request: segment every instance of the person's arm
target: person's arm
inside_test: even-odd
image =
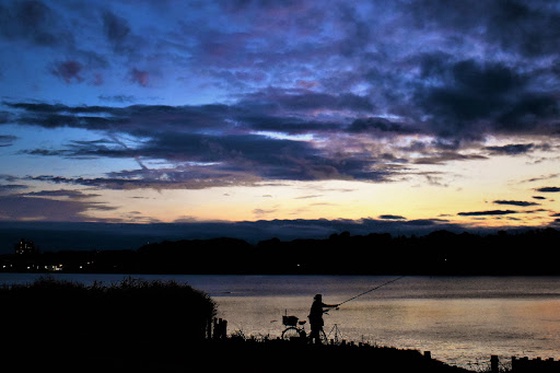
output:
[[[325,304],[323,303],[322,305],[323,307],[334,308],[339,306],[339,304]]]

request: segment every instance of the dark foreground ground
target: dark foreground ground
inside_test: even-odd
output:
[[[29,346],[2,356],[3,365],[10,368],[9,372],[38,372],[45,371],[68,372],[156,372],[160,373],[175,372],[241,372],[245,373],[262,372],[272,373],[279,372],[349,372],[442,373],[472,373],[472,371],[450,366],[425,356],[418,351],[363,345],[344,345],[314,346],[279,340],[259,341],[228,338],[220,340],[207,340],[192,346],[161,350],[156,347],[128,349],[125,345],[121,350],[104,350],[101,341],[97,348],[88,343],[88,349],[82,349],[79,341],[72,347],[59,348],[55,345],[45,345],[39,350],[35,350]]]
[[[373,372],[418,373],[422,372],[443,373],[466,373],[470,371],[450,366],[425,356],[418,351],[383,347],[375,347],[367,345],[330,345],[326,346],[301,344],[279,340],[273,340],[264,342],[231,340],[214,343],[210,348],[225,359],[222,367],[245,372],[285,372],[289,371],[302,372]]]

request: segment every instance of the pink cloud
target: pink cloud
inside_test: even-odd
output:
[[[52,72],[55,76],[62,78],[66,83],[70,83],[74,80],[79,83],[83,81],[83,77],[80,74],[83,68],[82,64],[78,62],[73,60],[67,61],[58,63],[53,67]]]
[[[136,83],[142,86],[143,87],[147,87],[149,82],[149,73],[146,71],[140,70],[136,68],[131,69],[131,78],[132,82]]]

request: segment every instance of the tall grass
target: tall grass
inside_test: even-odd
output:
[[[216,304],[208,295],[185,284],[180,284],[174,281],[150,281],[128,277],[120,282],[107,285],[97,282],[90,285],[55,279],[49,276],[43,276],[29,284],[13,284],[0,287],[0,332],[3,344],[7,344],[19,351],[27,349],[34,351],[47,350],[54,347],[70,350],[81,349],[100,349],[104,351],[144,351],[148,352],[185,348],[204,339],[207,325],[216,314]]]

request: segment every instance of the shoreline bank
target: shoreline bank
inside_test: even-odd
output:
[[[278,339],[261,341],[230,337],[217,340],[205,340],[199,343],[179,345],[172,349],[159,349],[151,345],[139,350],[124,349],[120,350],[80,349],[78,344],[70,348],[60,349],[55,346],[50,346],[37,351],[28,350],[24,353],[5,354],[4,364],[39,370],[49,366],[54,367],[60,372],[152,372],[165,373],[189,371],[193,369],[209,372],[240,371],[246,373],[266,373],[337,371],[349,372],[370,371],[389,373],[476,373],[473,371],[448,365],[416,350],[402,350],[397,348],[350,344],[336,345],[312,345]]]

